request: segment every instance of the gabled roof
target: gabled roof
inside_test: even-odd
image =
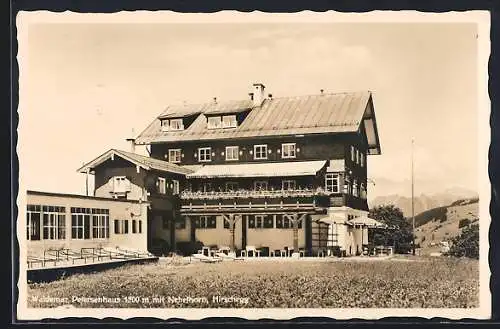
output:
[[[165,132],[161,130],[161,122],[157,117],[136,139],[136,144],[147,144],[167,142],[226,139],[249,138],[261,136],[284,136],[302,134],[346,133],[358,132],[363,121],[368,139],[370,154],[380,154],[380,147],[373,106],[372,95],[368,90],[363,92],[339,93],[265,99],[261,106],[251,107],[251,101],[234,101],[222,104],[209,103],[189,106],[191,110],[197,109],[200,113],[191,125],[184,130]],[[217,106],[228,113],[248,106],[251,110],[239,127],[227,129],[207,129],[207,122],[206,115],[213,114]],[[165,112],[161,115],[169,114]]]
[[[100,156],[79,168],[76,172],[84,173],[97,167],[112,157],[117,156],[136,165],[141,167],[146,170],[156,170],[173,173],[186,175],[193,172],[192,170],[170,163],[166,161],[160,160],[129,152],[113,149],[109,150]]]

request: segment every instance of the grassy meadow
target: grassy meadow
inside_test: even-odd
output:
[[[75,275],[49,283],[33,283],[28,285],[28,307],[55,307],[65,305],[81,307],[169,308],[176,307],[220,307],[273,308],[277,307],[304,308],[469,308],[478,306],[479,282],[478,260],[448,258],[396,257],[391,259],[371,261],[357,261],[352,259],[313,261],[257,261],[225,262],[212,264],[202,263],[174,265],[161,260],[157,263],[142,265],[129,265],[97,273]]]

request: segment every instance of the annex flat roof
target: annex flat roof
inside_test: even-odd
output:
[[[240,164],[218,165],[206,165],[193,173],[186,175],[187,178],[219,178],[228,177],[270,177],[309,176],[314,175],[324,167],[326,163],[325,159],[320,161],[283,162],[275,163],[254,163]]]
[[[288,97],[266,98],[260,106],[254,106],[250,100],[232,101],[217,103],[212,102],[204,104],[170,107],[157,117],[136,139],[136,144],[148,144],[185,141],[233,139],[244,138],[280,136],[286,136],[304,134],[357,133],[363,126],[368,140],[368,154],[381,154],[377,125],[373,106],[372,93],[368,91],[355,92],[337,93]],[[230,129],[207,129],[207,116],[223,113],[236,113],[248,109],[249,113],[243,122],[238,127]],[[198,116],[185,130],[177,131],[162,131],[160,118],[177,116],[181,113],[195,113],[199,112]]]
[[[77,170],[77,172],[84,173],[97,167],[109,159],[111,159],[115,156],[117,156],[136,165],[141,167],[146,170],[157,170],[165,172],[168,172],[185,175],[193,172],[192,170],[161,160],[133,153],[115,149],[111,149],[106,152],[93,160],[87,163]]]

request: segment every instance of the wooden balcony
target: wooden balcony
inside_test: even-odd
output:
[[[231,192],[181,192],[181,212],[187,212],[191,213],[198,212],[248,212],[289,211],[294,210],[314,212],[320,211],[328,207],[329,201],[329,197],[324,191],[308,190],[283,190],[267,191],[242,190]]]

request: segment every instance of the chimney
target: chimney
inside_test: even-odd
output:
[[[131,146],[130,151],[131,153],[135,153],[135,138],[127,138],[126,141],[128,141],[130,144],[130,148]]]
[[[254,91],[254,95],[253,100],[254,106],[260,106],[262,103],[265,97],[264,91],[265,87],[262,83],[254,83],[253,85]]]

